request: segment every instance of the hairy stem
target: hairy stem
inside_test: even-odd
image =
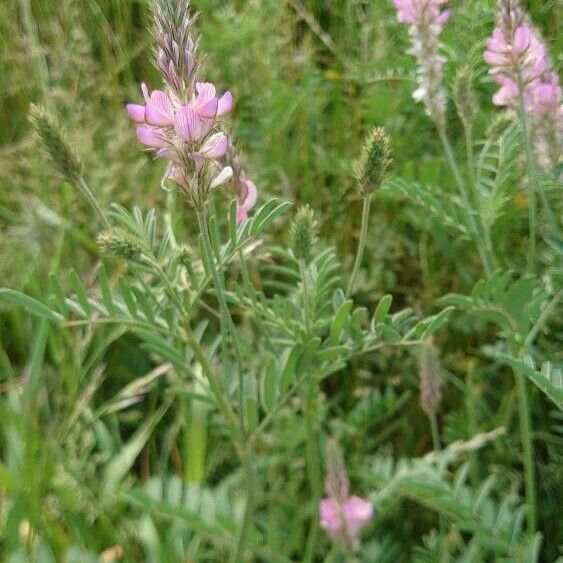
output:
[[[314,510],[305,549],[304,563],[311,563],[314,559],[319,527],[318,508],[322,493],[322,478],[320,468],[320,458],[318,450],[318,438],[315,426],[315,398],[317,394],[317,385],[316,372],[310,373],[305,406],[305,413],[307,440],[306,451],[308,479],[311,492]]]
[[[239,415],[240,433],[242,440],[240,447],[240,455],[244,470],[246,487],[246,504],[242,522],[239,531],[236,548],[231,557],[231,562],[236,563],[243,560],[246,543],[253,518],[255,499],[255,483],[256,479],[250,442],[246,438],[244,419],[243,363],[237,331],[233,321],[225,298],[222,280],[217,269],[216,260],[210,238],[206,212],[197,212],[198,221],[202,235],[204,249],[211,272],[220,307],[223,322],[230,334],[237,362],[238,372]]]
[[[368,194],[364,197],[362,211],[362,216],[361,231],[354,265],[347,289],[346,295],[349,296],[353,290],[356,279],[360,269],[364,254],[367,237],[369,221],[371,194]]]
[[[79,176],[77,181],[77,185],[80,190],[88,201],[92,207],[98,214],[104,223],[106,228],[110,228],[112,226],[110,222],[90,188],[83,177]]]
[[[537,171],[530,141],[528,121],[524,103],[524,98],[523,85],[521,79],[518,82],[518,90],[519,116],[520,120],[526,159],[526,166],[528,178],[528,182],[529,202],[528,206],[529,216],[529,239],[528,244],[527,267],[528,274],[534,272],[535,268],[536,238],[536,211]]]
[[[209,235],[209,229],[205,211],[197,214],[199,224],[202,236],[204,249],[206,256],[207,262],[210,266],[212,278],[220,308],[222,319],[227,328],[228,335],[232,341],[237,363],[239,404],[239,410],[241,427],[244,428],[243,409],[244,409],[243,386],[243,364],[237,330],[232,319],[226,300],[223,289],[223,284],[217,268],[216,260]]]
[[[519,421],[523,455],[525,486],[525,490],[528,507],[527,517],[529,533],[535,533],[537,526],[537,505],[536,484],[534,458],[534,446],[533,442],[531,416],[528,392],[525,376],[520,371],[515,369],[514,374],[518,399],[518,405]],[[517,346],[513,345],[512,352],[515,357],[519,357],[520,354]]]

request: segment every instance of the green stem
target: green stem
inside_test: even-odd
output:
[[[526,161],[526,166],[528,178],[529,203],[528,207],[529,215],[529,240],[528,245],[527,268],[528,273],[534,272],[535,268],[536,238],[536,201],[537,179],[537,171],[530,141],[527,114],[525,108],[523,87],[521,79],[518,80],[518,92],[519,116],[521,125]]]
[[[318,450],[318,446],[317,433],[315,429],[315,398],[317,394],[316,372],[310,374],[305,405],[305,414],[307,442],[306,449],[308,480],[311,492],[314,511],[306,544],[305,555],[303,561],[305,563],[311,563],[314,559],[319,527],[318,508],[322,493],[322,478],[320,468],[320,460]]]
[[[98,214],[104,223],[106,228],[111,228],[111,224],[100,205],[90,188],[82,176],[78,176],[77,183],[78,186],[81,191],[92,207]]]
[[[528,507],[528,532],[535,533],[537,526],[537,501],[534,456],[534,447],[532,435],[532,428],[530,407],[528,393],[525,376],[520,371],[515,369],[514,374],[518,399],[518,405],[520,432],[522,445],[526,496]],[[512,350],[512,354],[516,357],[520,356],[517,346],[513,345]]]
[[[209,235],[208,225],[205,211],[197,213],[198,220],[202,236],[204,249],[207,261],[211,269],[211,273],[217,296],[223,321],[227,327],[227,331],[232,341],[237,363],[238,381],[239,411],[241,426],[244,429],[244,416],[243,412],[244,408],[243,383],[243,365],[237,331],[231,316],[223,291],[223,284],[217,268],[216,260]]]
[[[368,194],[364,197],[362,211],[362,218],[360,238],[358,244],[356,256],[352,274],[350,278],[347,290],[346,295],[350,296],[360,269],[364,254],[367,238],[370,210],[371,194]]]
[[[468,421],[469,433],[470,437],[476,435],[478,431],[477,426],[477,411],[476,404],[475,381],[473,367],[472,365],[468,370],[466,390],[466,406]],[[479,479],[477,457],[473,450],[470,454],[470,471],[471,483],[474,488],[478,487]]]
[[[249,531],[252,523],[256,500],[255,497],[254,485],[256,477],[253,460],[253,455],[250,442],[248,442],[243,451],[242,462],[245,475],[246,489],[246,502],[243,521],[239,530],[236,549],[231,559],[232,562],[235,563],[243,560],[245,547]]]
[[[443,127],[438,127],[438,131],[449,166],[452,172],[462,199],[463,204],[467,212],[468,222],[468,227],[473,240],[477,248],[482,265],[488,278],[492,272],[492,260],[489,255],[482,231],[483,229],[480,221],[476,220],[474,208],[470,200],[465,183],[458,166],[449,140]]]
[[[528,272],[533,272],[535,268],[536,236],[536,213],[537,207],[536,198],[538,190],[538,171],[530,137],[530,127],[528,121],[528,114],[524,102],[524,85],[520,77],[518,80],[518,116],[520,119],[520,125],[522,129],[522,139],[524,143],[524,150],[526,157],[526,171],[528,175],[528,195],[530,202],[528,207],[529,227],[530,232],[529,236],[528,255]],[[557,232],[557,221],[556,221],[544,191],[540,189],[539,194],[546,212],[548,221],[553,234]]]
[[[244,469],[246,486],[246,504],[242,522],[239,531],[236,548],[231,558],[232,563],[236,563],[243,560],[248,534],[252,523],[255,504],[255,493],[254,488],[256,479],[250,442],[246,438],[244,419],[243,363],[237,331],[231,316],[223,291],[223,284],[216,265],[216,260],[209,235],[209,229],[205,211],[197,213],[198,220],[203,240],[204,251],[210,268],[218,299],[222,316],[231,338],[235,352],[238,370],[239,419],[242,442],[239,452]]]
[[[432,412],[433,413],[429,416],[431,427],[432,436],[433,444],[433,448],[435,452],[441,452],[441,442],[439,428],[436,413]]]

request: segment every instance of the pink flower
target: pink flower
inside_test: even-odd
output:
[[[244,171],[241,175],[240,184],[240,189],[237,200],[237,206],[236,215],[237,225],[248,219],[248,212],[255,204],[257,200],[257,187],[251,180],[247,180]]]
[[[494,76],[501,88],[492,99],[494,104],[509,107],[516,107],[518,103],[518,83],[522,84],[524,88],[538,79],[548,68],[545,47],[528,24],[524,23],[522,15],[518,14],[519,25],[512,29],[511,23],[514,18],[498,17],[497,26],[487,41],[483,58],[490,68],[489,73]]]
[[[442,82],[443,67],[446,60],[440,53],[440,47],[439,36],[450,15],[448,10],[441,11],[441,6],[447,3],[447,0],[392,0],[397,13],[397,21],[408,25],[411,39],[411,47],[409,53],[417,58],[417,80],[418,86],[413,95],[414,99],[423,103],[427,114],[438,124],[443,124],[445,117],[447,98]]]
[[[372,504],[358,496],[348,497],[341,505],[335,498],[327,497],[321,500],[319,504],[320,522],[321,527],[326,530],[329,536],[334,539],[346,540],[352,542],[356,541],[362,528],[369,522],[373,515],[373,508]]]

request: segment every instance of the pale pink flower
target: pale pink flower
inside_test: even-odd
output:
[[[560,162],[563,133],[563,111],[561,103],[561,90],[556,73],[552,71],[546,47],[539,35],[529,22],[521,8],[518,0],[498,0],[496,26],[488,40],[486,49],[483,56],[485,61],[490,66],[489,72],[500,88],[493,96],[494,105],[506,107],[514,113],[519,110],[520,95],[529,120],[532,139],[538,162],[542,168],[548,169],[553,168]]]
[[[373,507],[370,502],[358,496],[349,494],[349,482],[344,463],[342,453],[335,439],[330,439],[327,443],[326,457],[327,461],[327,475],[325,488],[328,495],[319,502],[319,511],[320,525],[333,540],[341,541],[354,549],[359,546],[359,535],[362,529],[373,517]]]
[[[326,530],[327,534],[333,539],[349,541],[353,543],[357,540],[361,530],[371,519],[373,515],[373,508],[372,504],[358,496],[350,496],[341,505],[336,499],[328,497],[321,500],[319,505],[320,521],[321,527]]]
[[[408,52],[417,58],[417,79],[418,87],[413,93],[413,98],[423,103],[427,114],[439,125],[444,125],[447,100],[446,93],[442,85],[443,66],[446,60],[440,53],[439,35],[449,18],[449,10],[442,11],[441,7],[446,4],[448,0],[393,0],[399,22],[408,25],[411,39],[411,47]]]

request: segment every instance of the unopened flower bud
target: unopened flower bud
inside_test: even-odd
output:
[[[290,231],[293,251],[295,256],[298,260],[308,260],[310,256],[313,247],[316,241],[316,235],[317,227],[313,212],[308,206],[304,206],[299,209],[291,226]]]
[[[428,416],[432,416],[435,412],[442,399],[442,394],[441,390],[442,384],[441,366],[438,351],[431,341],[422,345],[420,350],[419,361],[420,393],[420,404],[422,409]]]
[[[191,262],[193,255],[190,249],[187,245],[181,245],[177,250],[177,257],[178,261],[182,266],[187,267],[191,266]]]
[[[355,174],[361,194],[365,197],[375,190],[379,189],[384,180],[387,175],[392,162],[390,143],[389,139],[383,127],[376,127],[371,129],[364,142],[359,159],[356,165]]]
[[[137,237],[123,229],[118,227],[114,227],[101,233],[97,239],[97,243],[105,253],[112,254],[133,261],[137,260],[143,252],[143,242]]]
[[[459,69],[456,75],[453,87],[453,96],[458,114],[463,123],[466,128],[470,125],[478,111],[478,106],[477,97],[472,83],[473,77],[471,69],[465,66]]]
[[[82,170],[82,165],[79,156],[71,146],[66,134],[56,118],[48,112],[43,107],[31,104],[30,121],[54,165],[62,176],[70,182],[75,182]]]

